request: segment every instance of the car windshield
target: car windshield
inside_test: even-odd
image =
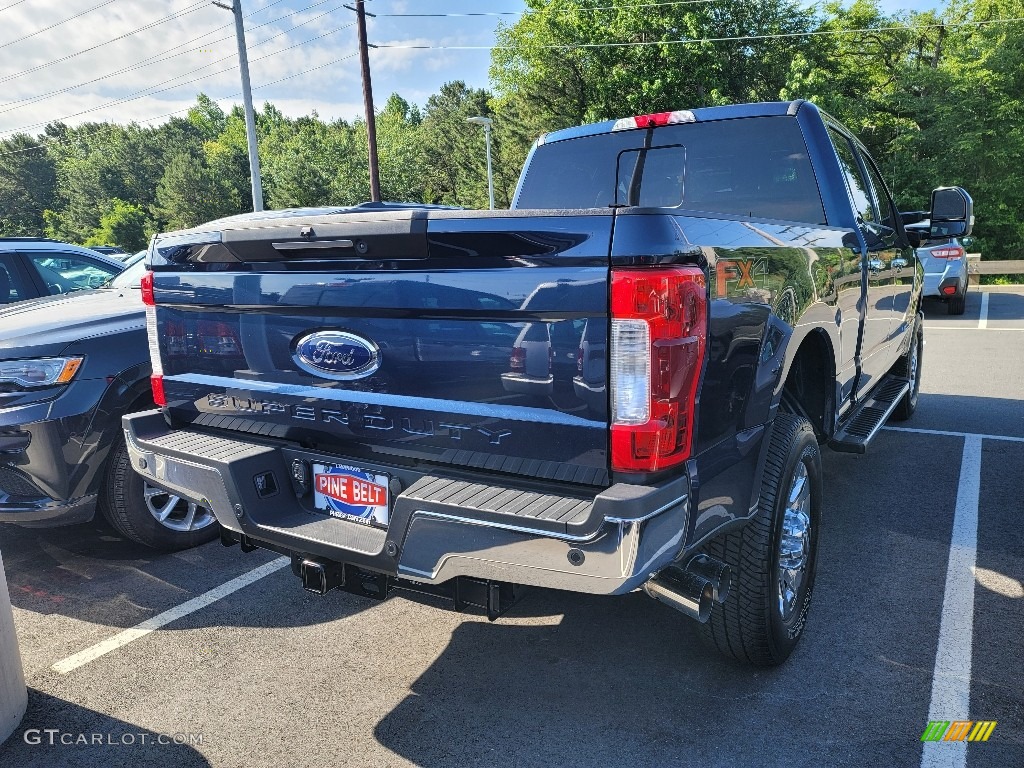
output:
[[[145,272],[145,261],[146,251],[141,251],[130,258],[126,263],[127,265],[124,271],[116,275],[107,281],[102,287],[107,288],[121,288],[132,287],[136,288],[140,287],[140,282],[141,278]]]

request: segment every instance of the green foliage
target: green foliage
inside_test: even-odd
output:
[[[55,168],[52,159],[47,155],[45,142],[23,134],[18,134],[0,142],[0,235],[14,236],[39,234],[45,225],[42,211],[52,206],[55,182]]]
[[[491,117],[496,205],[509,205],[526,152],[540,133],[586,122],[650,112],[747,101],[809,98],[854,130],[872,151],[903,210],[926,208],[932,188],[956,183],[970,190],[976,202],[978,248],[986,258],[1024,258],[1024,187],[1015,177],[1024,160],[1024,26],[998,20],[1024,18],[1024,0],[950,0],[943,9],[921,13],[884,11],[879,0],[835,1],[817,7],[790,0],[721,0],[652,6],[631,0],[526,0],[530,12],[499,30],[490,70],[495,92],[447,82],[419,108],[394,93],[376,116],[383,198],[483,208],[487,205],[485,132],[465,119],[478,115]],[[227,113],[202,93],[187,115],[154,128],[108,124],[49,125],[40,137],[14,136],[0,142],[0,234],[45,234],[78,242],[101,237],[124,245],[156,230],[182,227],[252,209],[245,122],[239,106]],[[289,119],[270,103],[256,114],[265,201],[270,208],[355,204],[369,199],[366,126],[362,120],[325,122],[317,114]]]
[[[239,212],[238,192],[226,181],[218,176],[208,164],[203,154],[183,151],[172,156],[156,189],[156,196],[152,209],[162,229],[179,229],[192,227],[213,219]]]
[[[494,168],[496,207],[508,207],[516,180],[505,173],[506,166],[500,161],[505,134],[489,106],[489,95],[485,90],[468,88],[461,80],[446,84],[427,100],[421,130],[423,194],[426,202],[453,205],[471,208],[487,208],[488,202],[485,135],[482,127],[466,122],[468,118],[477,116],[494,117],[495,125],[492,131],[492,156],[499,159]]]
[[[1013,172],[1024,160],[1024,23],[972,23],[1024,17],[1022,0],[957,0],[940,12],[885,15],[876,0],[859,0],[849,7],[826,5],[820,29],[848,32],[816,39],[794,59],[783,97],[811,99],[852,128],[873,152],[904,211],[927,208],[931,189],[953,184],[965,187],[975,199],[978,247],[986,259],[1019,258],[1024,254],[1024,191]]]
[[[148,223],[145,209],[115,198],[112,202],[109,210],[100,217],[100,224],[90,237],[85,240],[84,245],[117,245],[129,252],[134,252],[145,248],[148,241],[147,233]]]
[[[628,0],[527,0],[531,11],[513,25],[499,28],[498,41],[502,47],[494,50],[491,73],[496,87],[499,109],[516,116],[532,133],[622,116],[735,102],[775,99],[785,83],[789,60],[800,44],[800,37],[765,40],[723,39],[777,34],[791,35],[811,29],[813,13],[787,0],[717,0],[713,3],[672,4],[654,8]]]

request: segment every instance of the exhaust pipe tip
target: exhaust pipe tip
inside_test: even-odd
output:
[[[706,555],[702,554],[694,557],[687,563],[685,570],[707,579],[712,585],[714,590],[714,598],[717,603],[722,604],[727,600],[730,593],[732,576],[730,566]]]
[[[671,576],[660,574],[654,577],[644,584],[643,589],[647,595],[677,610],[701,623],[705,623],[709,618],[715,598],[715,589],[710,581],[690,571],[683,571]]]

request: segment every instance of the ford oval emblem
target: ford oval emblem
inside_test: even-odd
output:
[[[317,331],[301,337],[296,341],[293,359],[297,366],[307,372],[319,377],[337,380],[353,380],[369,376],[379,368],[381,360],[379,348],[371,341],[351,333],[340,331]]]

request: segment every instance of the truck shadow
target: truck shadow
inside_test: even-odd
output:
[[[278,557],[274,552],[259,551],[243,556],[238,547],[224,548],[217,540],[196,548],[175,553],[163,553],[129,541],[98,520],[88,524],[48,529],[29,529],[10,524],[0,524],[0,542],[13,607],[43,615],[58,615],[115,628],[127,628],[195,597]],[[236,614],[216,621],[241,626],[278,627],[304,626],[336,620],[374,606],[374,601],[349,595],[342,599],[324,599],[304,593],[288,567],[266,577],[250,589],[264,588],[277,590],[271,600],[287,602],[289,609]]]
[[[828,454],[823,463],[830,501],[821,529],[821,560],[807,635],[784,666],[768,669],[749,668],[725,659],[703,645],[689,620],[639,593],[611,598],[536,590],[495,625],[466,620],[454,630],[449,644],[411,687],[409,693],[378,722],[374,733],[380,744],[414,764],[430,768],[467,765],[651,766],[722,765],[902,765],[920,762],[920,735],[927,718],[954,498],[955,479],[940,475],[937,482],[915,484],[907,479],[924,476],[934,457],[929,451],[900,452],[913,439],[887,432],[878,438],[882,448],[864,456]],[[530,617],[561,615],[560,624],[537,625]]]
[[[21,724],[6,742],[0,743],[0,765],[28,768],[35,766],[46,768],[57,765],[92,766],[131,766],[135,768],[174,766],[178,768],[207,768],[210,762],[188,742],[202,744],[201,726],[182,727],[178,733],[159,734],[146,728],[85,708],[30,688],[28,710]],[[46,733],[47,729],[59,731],[55,733]]]
[[[862,654],[833,665],[821,663],[822,648],[840,639],[832,635],[801,647],[783,668],[766,670],[741,668],[704,647],[686,619],[638,594],[616,599],[549,593],[534,598],[565,612],[562,622],[552,626],[512,626],[465,622],[456,629],[446,650],[413,685],[410,692],[374,729],[379,743],[417,766],[582,766],[608,765],[657,766],[756,765],[765,761],[767,740],[773,741],[769,763],[796,766],[856,764],[902,764],[918,759],[917,733],[897,739],[878,734],[870,746],[860,745],[855,760],[841,740],[864,741],[854,723],[837,725],[828,713],[835,700],[857,687]],[[823,751],[813,748],[822,733],[831,734]],[[768,734],[797,734],[785,741]],[[820,619],[813,630],[820,635],[823,628]],[[872,666],[888,666],[875,659]]]

